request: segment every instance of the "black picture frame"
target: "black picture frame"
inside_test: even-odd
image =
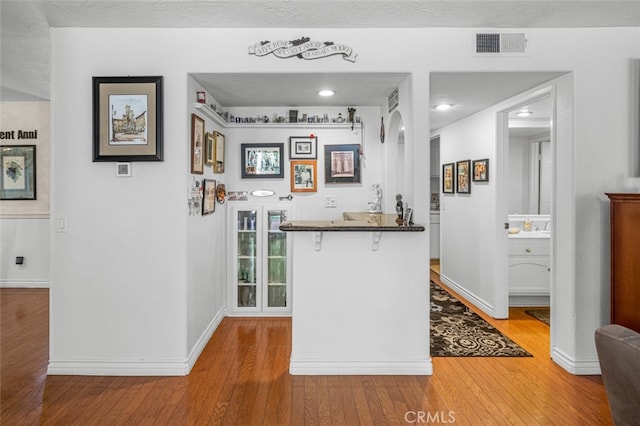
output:
[[[0,200],[37,200],[36,183],[36,145],[4,145],[0,147]]]
[[[456,192],[463,194],[471,194],[471,160],[456,161]]]
[[[360,144],[340,144],[338,145],[325,145],[324,152],[325,185],[326,184],[361,183],[360,148]]]
[[[474,160],[472,164],[472,182],[489,182],[489,158]]]
[[[284,143],[246,143],[241,145],[241,178],[284,178]]]
[[[290,136],[289,139],[289,159],[317,159],[317,150],[318,138],[315,136]]]
[[[203,189],[202,212],[202,216],[207,215],[215,212],[215,208],[217,197],[217,189],[216,180],[210,179],[203,179]]]
[[[93,162],[163,161],[163,76],[124,76],[122,77],[93,77]]]
[[[451,194],[455,193],[455,186],[456,182],[455,175],[455,163],[446,163],[442,165],[442,192],[445,194]]]

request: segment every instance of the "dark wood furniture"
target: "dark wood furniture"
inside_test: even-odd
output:
[[[611,252],[611,323],[618,324],[636,331],[640,333],[640,193],[607,193],[610,200]]]

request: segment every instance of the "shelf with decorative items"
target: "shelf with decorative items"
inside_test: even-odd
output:
[[[291,279],[289,255],[291,242],[286,233],[278,229],[291,210],[290,204],[280,204],[272,206],[260,205],[236,205],[230,210],[232,225],[230,243],[232,256],[230,260],[229,301],[230,315],[240,316],[289,315],[291,311]]]
[[[326,114],[321,117],[315,117],[302,121],[302,118],[295,122],[291,122],[283,116],[271,117],[266,116],[236,117],[229,113],[228,111],[221,114],[205,103],[195,102],[195,108],[208,118],[212,119],[215,123],[224,128],[307,128],[351,129],[359,129],[363,127],[363,122],[351,122],[341,117],[328,118]]]

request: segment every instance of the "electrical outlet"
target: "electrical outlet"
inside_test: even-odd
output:
[[[337,200],[335,195],[327,195],[325,198],[325,208],[336,208],[337,206]]]

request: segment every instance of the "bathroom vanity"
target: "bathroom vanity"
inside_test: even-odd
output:
[[[397,225],[395,214],[345,213],[334,221],[285,221],[279,227],[293,239],[293,281],[295,285],[292,308],[292,349],[289,370],[291,374],[321,374],[325,375],[346,374],[399,374],[422,375],[431,374],[432,368],[429,352],[429,276],[426,261],[429,242],[424,233],[426,227],[419,225]]]
[[[510,228],[509,241],[509,306],[550,306],[550,244],[551,240],[550,221],[549,215],[521,216],[511,215],[509,219]],[[528,220],[531,226],[530,231],[525,231],[524,223]]]

